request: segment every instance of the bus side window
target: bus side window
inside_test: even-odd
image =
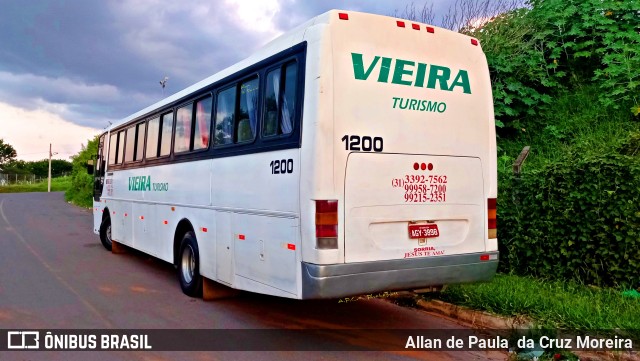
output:
[[[236,87],[234,86],[217,94],[217,106],[215,118],[215,128],[214,144],[218,145],[233,144],[233,129],[235,118],[235,109]]]
[[[161,118],[162,122],[161,128],[160,143],[160,156],[166,156],[170,154],[173,123],[173,112],[164,114]]]
[[[191,128],[193,104],[189,104],[189,105],[178,108],[176,115],[176,127],[174,145],[174,153],[186,152],[190,150]]]
[[[158,157],[159,131],[159,125],[160,119],[157,117],[148,121],[148,127],[146,149],[146,159],[150,159]]]
[[[126,145],[124,157],[123,161],[126,162],[130,162],[134,160],[135,146],[136,136],[135,134],[136,130],[136,126],[132,126],[127,129],[126,130]]]
[[[278,124],[278,115],[279,91],[278,91],[280,84],[280,69],[276,69],[268,73],[267,78],[265,101],[265,110],[263,130],[263,136],[272,136],[278,134],[277,128]]]
[[[268,137],[283,134],[289,134],[293,131],[294,123],[296,96],[297,72],[297,65],[295,62],[287,64],[281,69],[277,69],[270,71],[267,75],[267,82],[265,92],[265,102],[264,115],[263,136]]]
[[[193,150],[207,149],[209,145],[209,140],[211,120],[212,97],[208,97],[207,98],[197,101],[195,107],[196,112],[195,117],[194,133]]]
[[[116,164],[121,164],[123,163],[124,151],[125,131],[119,131],[118,134],[118,140],[117,153]]]
[[[240,97],[238,107],[239,112],[236,139],[238,143],[250,141],[253,141],[258,119],[258,97],[259,79],[256,78],[245,82],[240,85]]]
[[[281,109],[281,117],[280,130],[282,134],[288,134],[292,132],[294,124],[295,108],[296,103],[297,65],[296,63],[291,63],[285,66],[285,78],[282,98],[283,102]]]
[[[139,161],[143,159],[144,144],[145,138],[145,133],[146,129],[145,127],[145,123],[140,123],[136,125],[136,150],[134,158],[135,161]]]
[[[109,145],[108,164],[112,165],[116,164],[117,144],[117,138],[118,138],[117,134],[112,132],[110,135]]]

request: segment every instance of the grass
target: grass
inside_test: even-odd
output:
[[[595,288],[564,281],[551,281],[513,275],[498,274],[491,282],[450,286],[437,297],[443,300],[455,304],[506,316],[525,316],[534,320],[537,326],[546,329],[562,329],[572,331],[582,331],[593,330],[604,331],[617,329],[626,331],[630,337],[640,340],[640,298],[625,297],[618,290]]]
[[[28,184],[26,183],[20,184],[15,184],[3,186],[0,186],[0,193],[13,193],[36,192],[47,192],[48,184],[47,180],[40,182]],[[63,177],[53,178],[51,184],[51,192],[67,191],[71,186],[71,177],[67,176],[68,177]]]
[[[640,129],[640,123],[632,116],[627,107],[622,106],[618,109],[603,109],[597,99],[598,88],[594,86],[585,86],[574,92],[562,94],[558,96],[535,117],[529,117],[521,122],[528,125],[498,139],[499,152],[498,157],[499,172],[511,174],[511,166],[524,146],[531,145],[531,151],[523,167],[524,171],[537,169],[556,160],[562,159],[570,152],[585,155],[608,153],[620,140],[625,138],[631,131]]]

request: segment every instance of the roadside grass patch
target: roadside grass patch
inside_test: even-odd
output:
[[[437,298],[451,303],[506,316],[526,316],[534,320],[536,326],[545,329],[561,329],[569,331],[607,331],[620,330],[629,337],[640,340],[640,299],[623,296],[621,291],[615,289],[590,287],[566,281],[553,281],[513,275],[497,274],[491,282],[448,286]]]
[[[48,183],[45,179],[45,181],[35,183],[13,184],[4,186],[0,186],[0,193],[12,193],[35,192],[47,192]],[[71,186],[71,177],[67,176],[64,177],[52,178],[51,187],[51,191],[54,192],[67,191]]]

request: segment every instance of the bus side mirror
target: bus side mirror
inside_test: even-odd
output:
[[[93,160],[88,160],[86,165],[87,171],[88,174],[93,175],[94,173],[94,164]]]

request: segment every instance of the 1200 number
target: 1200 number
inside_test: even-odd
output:
[[[270,162],[271,172],[273,174],[282,174],[293,173],[293,159],[283,159],[279,160],[275,160]]]

